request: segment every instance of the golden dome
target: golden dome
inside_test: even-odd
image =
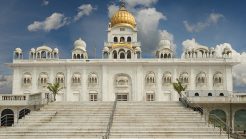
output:
[[[123,3],[120,7],[120,8],[112,17],[110,23],[111,21],[111,25],[112,27],[117,26],[123,25],[124,26],[128,26],[134,28],[135,28],[136,24],[135,18],[134,17],[131,13],[127,11]]]

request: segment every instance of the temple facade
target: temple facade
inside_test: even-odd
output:
[[[107,40],[104,44],[101,59],[90,59],[87,53],[86,46],[86,42],[80,38],[74,42],[74,48],[72,51],[70,59],[60,59],[60,54],[58,48],[51,48],[47,46],[41,46],[36,48],[32,48],[28,53],[29,59],[23,59],[24,54],[21,48],[16,48],[13,54],[13,63],[7,65],[13,69],[13,85],[12,94],[15,95],[31,94],[40,92],[48,95],[50,93],[47,88],[48,83],[59,82],[63,87],[56,99],[59,101],[113,101],[116,99],[119,101],[177,101],[179,97],[177,93],[173,88],[172,83],[179,79],[183,85],[187,86],[187,91],[189,96],[208,96],[215,97],[232,95],[233,92],[232,67],[238,63],[231,58],[231,49],[225,48],[222,54],[217,54],[214,48],[201,47],[196,49],[186,49],[183,53],[183,57],[177,59],[174,55],[174,51],[169,40],[160,40],[159,47],[154,58],[142,58],[141,44],[137,36],[138,34],[137,25],[134,17],[125,7],[123,3],[117,12],[113,15],[108,24],[107,35]]]

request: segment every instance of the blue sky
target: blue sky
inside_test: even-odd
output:
[[[11,74],[11,70],[5,67],[3,63],[10,63],[12,59],[12,53],[14,48],[18,47],[22,48],[26,57],[28,56],[28,52],[32,47],[36,47],[45,44],[53,48],[56,47],[60,49],[62,58],[70,58],[73,47],[73,42],[80,37],[87,43],[87,49],[90,58],[94,58],[93,50],[96,46],[97,53],[96,57],[101,58],[101,51],[103,47],[103,43],[106,39],[106,31],[109,18],[109,8],[117,7],[120,4],[118,0],[109,1],[105,0],[0,0],[0,74],[3,79],[5,75]],[[152,52],[157,48],[159,33],[165,31],[168,38],[170,38],[176,47],[176,56],[180,57],[183,49],[182,42],[188,39],[195,38],[198,43],[211,47],[214,47],[219,44],[225,43],[230,43],[237,52],[246,52],[246,16],[243,14],[246,13],[246,0],[155,0],[126,0],[128,9],[136,16],[138,23],[140,27],[139,40],[142,44],[143,56],[147,57],[151,57],[155,56]],[[56,12],[56,17],[62,20],[61,23],[45,29],[42,25],[33,29],[28,29],[28,26],[32,25],[35,21],[42,24],[46,19],[54,14]],[[145,20],[147,25],[152,25],[147,29],[141,28],[142,20]],[[80,12],[83,14],[77,20],[73,20]],[[91,7],[78,8],[83,5],[90,5]],[[141,16],[141,11],[143,15],[150,14],[150,16]],[[148,31],[148,34],[144,34],[144,31]]]

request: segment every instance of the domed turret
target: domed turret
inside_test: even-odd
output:
[[[171,42],[168,40],[161,40],[159,43],[159,47],[163,49],[164,48],[171,49]]]
[[[86,45],[85,41],[84,41],[80,38],[74,42],[74,48],[77,49],[81,49],[85,51],[86,51]]]
[[[124,25],[127,26],[132,27],[130,28],[135,28],[136,26],[136,22],[134,17],[130,12],[126,10],[125,5],[125,4],[123,1],[120,6],[120,8],[112,17],[110,23],[111,21],[111,27]]]

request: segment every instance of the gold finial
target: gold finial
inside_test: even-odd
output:
[[[126,0],[120,0],[120,9],[125,9],[125,3],[126,5],[125,1]]]

